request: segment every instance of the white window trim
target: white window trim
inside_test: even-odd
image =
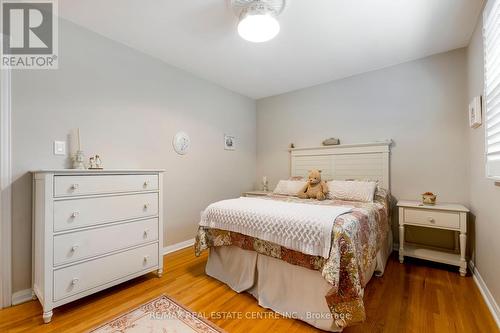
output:
[[[495,181],[495,185],[500,186],[500,175],[490,175],[488,171],[488,136],[487,125],[488,127],[487,117],[486,100],[487,92],[486,77],[485,74],[483,78],[484,88],[483,93],[483,97],[481,101],[484,119],[483,123],[484,129],[484,139],[485,144],[484,148],[485,174],[486,178]],[[492,9],[496,5],[500,6],[500,0],[489,0],[484,8],[483,15],[482,38],[483,36],[483,54],[484,60],[483,64],[485,73],[486,73],[486,55],[484,24]]]

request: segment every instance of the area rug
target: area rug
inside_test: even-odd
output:
[[[225,332],[220,328],[204,319],[166,296],[163,295],[142,305],[128,312],[121,316],[106,323],[91,331],[93,333],[184,333],[191,333],[195,332],[208,333],[216,333]]]

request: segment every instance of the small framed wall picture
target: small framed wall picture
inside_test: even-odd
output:
[[[235,137],[230,135],[225,134],[224,137],[224,149],[227,150],[235,150]]]
[[[481,96],[477,96],[472,99],[472,100],[469,105],[469,124],[471,128],[478,128],[482,123],[482,115],[481,108],[482,110]]]

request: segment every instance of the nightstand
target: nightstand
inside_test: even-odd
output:
[[[254,191],[249,191],[242,193],[242,196],[247,197],[255,197],[266,196],[273,192],[268,191],[256,190]]]
[[[441,203],[434,205],[424,205],[420,202],[414,201],[400,201],[396,204],[399,208],[399,260],[402,264],[405,256],[413,257],[457,266],[461,276],[465,276],[467,264],[465,256],[467,235],[467,215],[469,211],[465,206],[458,204],[453,204]],[[441,229],[454,231],[459,234],[459,253],[455,253],[442,250],[431,249],[415,245],[405,244],[404,237],[404,231],[405,225],[409,225],[434,229]]]

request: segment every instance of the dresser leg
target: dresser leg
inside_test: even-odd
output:
[[[46,324],[50,322],[51,322],[53,313],[53,311],[51,310],[47,311],[44,311],[43,314],[43,320],[45,324],[46,322]]]
[[[399,259],[400,263],[403,263],[404,261],[404,225],[400,225],[399,228]]]
[[[465,256],[466,250],[466,233],[462,233],[464,232],[460,233],[460,266],[459,271],[461,276],[465,276],[467,271],[467,265]]]
[[[161,278],[163,274],[163,269],[159,269],[158,268],[157,273],[158,278]]]

